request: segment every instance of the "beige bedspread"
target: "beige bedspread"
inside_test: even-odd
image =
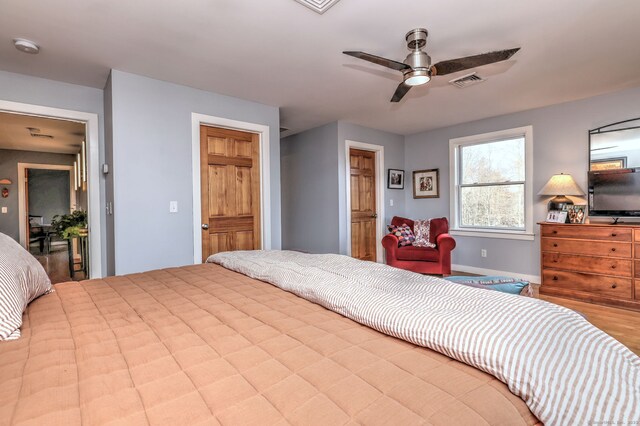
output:
[[[0,343],[0,425],[15,424],[167,424],[346,424],[352,421],[369,425],[382,424],[501,424],[508,425],[533,424],[537,422],[522,400],[510,393],[506,386],[489,375],[430,350],[385,335],[275,287],[212,264],[206,264],[54,286],[57,292],[38,298],[26,311],[21,340]]]

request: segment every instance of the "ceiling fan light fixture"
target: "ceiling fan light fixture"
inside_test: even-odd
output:
[[[429,82],[431,78],[429,74],[428,70],[421,70],[417,69],[419,70],[414,70],[405,74],[404,79],[404,84],[411,86],[417,86],[425,84]]]

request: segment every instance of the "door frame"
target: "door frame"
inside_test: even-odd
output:
[[[347,255],[351,256],[351,204],[350,151],[351,148],[374,152],[375,153],[376,181],[376,211],[378,222],[376,229],[376,260],[379,264],[384,262],[384,250],[382,244],[382,239],[385,234],[384,230],[385,222],[384,209],[385,205],[384,190],[384,146],[349,140],[345,140],[345,176],[346,188],[345,192],[346,196],[346,221]]]
[[[87,185],[89,242],[90,278],[100,278],[104,276],[102,272],[102,215],[100,185],[99,120],[98,114],[31,104],[0,100],[0,108],[1,112],[80,122],[85,124],[85,134],[87,162]]]
[[[71,211],[77,207],[76,191],[74,187],[75,181],[74,170],[74,166],[53,164],[27,163],[18,163],[18,204],[19,226],[19,243],[28,250],[29,248],[29,242],[27,236],[27,226],[25,214],[28,209],[26,204],[25,189],[25,170],[28,169],[51,170],[64,170],[69,171],[70,189],[70,203]]]
[[[214,116],[197,113],[191,113],[192,127],[192,161],[193,213],[193,254],[194,264],[202,264],[202,232],[201,225],[202,221],[201,202],[200,143],[200,126],[203,125],[258,134],[259,143],[260,191],[261,231],[261,245],[263,250],[271,249],[272,244],[271,237],[270,159],[270,126],[254,123],[240,121]]]

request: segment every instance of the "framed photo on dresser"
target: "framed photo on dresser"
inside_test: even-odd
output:
[[[573,205],[566,205],[563,207],[563,211],[567,212],[568,218],[568,223],[575,224],[584,224],[586,217],[586,204],[575,204]]]
[[[552,223],[566,223],[568,215],[567,211],[554,210],[550,210],[547,215],[545,222]]]

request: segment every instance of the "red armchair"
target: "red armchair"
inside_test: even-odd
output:
[[[451,275],[451,251],[455,248],[456,244],[455,240],[448,233],[448,219],[444,218],[431,219],[430,226],[430,241],[436,244],[435,248],[420,247],[410,246],[398,247],[398,238],[392,234],[388,234],[383,238],[382,243],[386,253],[386,263],[391,266],[419,273],[430,274]],[[409,219],[395,216],[390,224],[398,226],[406,224],[414,231],[414,221]]]

